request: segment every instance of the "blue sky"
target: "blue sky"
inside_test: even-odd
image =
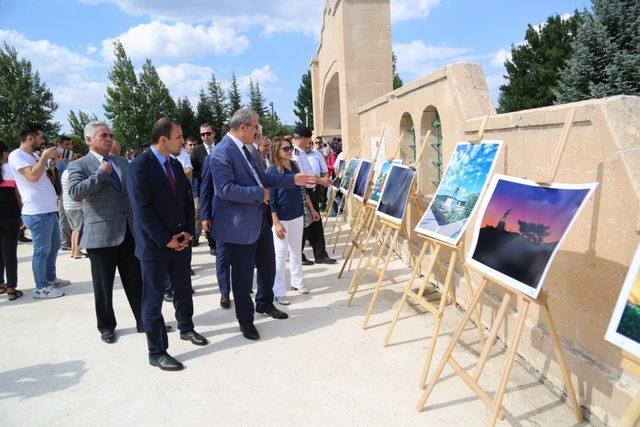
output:
[[[234,70],[244,90],[250,78],[259,80],[265,95],[285,122],[292,123],[295,119],[292,111],[301,75],[306,72],[317,48],[323,0],[275,0],[271,2],[252,0],[33,0],[0,0],[0,40],[8,42],[18,49],[20,55],[30,60],[51,89],[60,107],[55,117],[67,127],[66,118],[69,109],[93,112],[102,117],[102,104],[111,62],[111,39],[120,38],[138,69],[146,57],[151,59],[174,97],[188,96],[194,102],[200,89],[213,73],[226,84]],[[522,42],[527,23],[538,24],[551,14],[565,14],[585,7],[591,2],[575,0],[540,0],[533,2],[449,0],[391,0],[393,43],[401,76],[406,83],[449,63],[464,60],[481,63],[495,100],[504,72],[503,62],[512,44]]]

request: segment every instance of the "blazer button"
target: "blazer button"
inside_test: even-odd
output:
[[[181,227],[182,227],[182,224],[180,223],[176,226]]]

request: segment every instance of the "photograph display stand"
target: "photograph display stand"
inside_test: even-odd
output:
[[[624,413],[618,425],[620,427],[632,427],[637,425],[640,420],[640,394],[637,394],[627,408]],[[623,351],[623,358],[620,365],[623,370],[640,379],[640,359],[626,351]]]
[[[390,338],[397,323],[405,303],[409,300],[425,309],[435,317],[435,323],[432,330],[425,362],[419,383],[421,388],[425,388],[436,344],[440,331],[441,323],[447,303],[447,298],[451,297],[451,304],[456,305],[455,293],[452,286],[456,263],[459,258],[461,265],[466,289],[469,301],[473,299],[474,293],[472,288],[468,270],[464,262],[463,243],[462,239],[455,245],[440,240],[436,238],[418,233],[418,236],[424,240],[422,247],[417,258],[413,264],[413,269],[410,277],[403,291],[402,297],[386,335],[383,344],[385,348],[389,343]],[[430,284],[430,278],[437,263],[443,271],[444,269],[439,258],[441,251],[449,248],[451,251],[445,278],[438,303],[428,295],[427,291]],[[414,292],[413,285],[415,279],[421,275],[421,265],[427,250],[432,247],[431,256],[427,269],[422,278],[422,282],[418,290]],[[484,336],[480,320],[479,310],[474,310],[472,322],[476,325],[481,342],[484,343]],[[484,116],[478,132],[474,139],[469,140],[470,143],[481,143],[488,116]]]
[[[333,191],[329,197],[324,214],[324,218],[322,219],[323,223],[323,228],[327,229],[326,228],[331,209],[339,192],[338,188],[332,186]],[[345,154],[344,166],[337,176],[337,177],[342,179],[348,163],[349,159],[350,149],[352,147],[349,147]],[[339,214],[339,206],[336,214],[336,218]]]
[[[359,262],[351,281],[348,289],[350,296],[347,305],[350,306],[354,297],[360,286],[366,272],[370,270],[376,275],[377,281],[374,290],[363,324],[363,329],[367,328],[368,322],[375,306],[378,295],[383,282],[386,277],[386,272],[393,253],[395,252],[396,244],[402,228],[402,224],[406,217],[407,209],[405,204],[403,219],[397,224],[389,221],[383,218],[379,218],[381,225],[377,238],[363,265],[364,254],[360,258]],[[408,166],[417,172],[420,167],[422,155],[426,147],[431,131],[429,130],[424,138],[415,162]],[[415,192],[416,183],[415,179],[406,202],[408,204],[411,199],[417,201],[417,196]],[[375,225],[375,219],[369,233],[369,237]]]
[[[537,304],[546,315],[549,334],[551,338],[556,358],[560,366],[569,400],[573,408],[576,418],[580,422],[584,419],[578,402],[553,318],[547,302],[548,294],[542,290],[537,300],[481,272],[482,281],[461,322],[455,331],[447,348],[420,399],[416,409],[420,412],[423,410],[428,398],[440,379],[447,363],[453,370],[459,376],[490,410],[490,416],[487,425],[493,426],[499,420],[503,420],[506,416],[502,404],[508,382],[515,360],[529,310],[532,304]],[[471,317],[475,312],[489,282],[493,283],[505,290],[500,306],[492,325],[478,361],[471,375],[453,358],[453,351]],[[518,312],[515,317],[516,327],[512,340],[509,346],[505,363],[497,390],[493,396],[480,386],[479,380],[491,350],[494,345],[501,327],[506,320],[506,313],[513,294],[518,298]],[[575,109],[569,111],[547,180],[549,184],[554,180],[575,114]]]

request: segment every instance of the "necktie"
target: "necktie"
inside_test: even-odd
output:
[[[247,148],[244,144],[242,148],[248,161],[253,169],[255,177],[260,185],[263,187],[265,187],[262,181],[258,172],[258,167],[255,163],[253,159],[253,157]]]
[[[168,157],[165,161],[165,168],[167,175],[169,185],[171,188],[175,197],[176,194],[176,183],[170,163],[170,161]]]
[[[112,166],[111,178],[118,191],[121,191],[122,187],[121,181],[115,169],[115,165],[113,159],[109,156],[107,156],[102,160],[110,164],[111,168]]]

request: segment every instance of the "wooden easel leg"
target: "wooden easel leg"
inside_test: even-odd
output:
[[[497,421],[501,411],[501,406],[504,396],[511,371],[515,362],[517,351],[525,325],[525,321],[530,307],[530,299],[523,299],[522,306],[520,310],[518,321],[513,340],[510,347],[498,390],[495,395],[493,403],[493,408],[491,408],[491,414],[487,425],[494,426]]]
[[[356,245],[360,245],[360,237],[362,233],[366,228],[369,223],[370,214],[366,211],[363,216],[364,216],[357,232],[350,246],[349,250],[339,273],[338,278],[341,278],[343,274],[348,262],[349,264],[349,268],[350,270],[352,260],[355,255]],[[346,251],[346,244],[345,249]]]
[[[511,294],[508,292],[503,295],[501,304],[494,320],[488,337],[484,344],[481,354],[472,374],[472,379],[477,382],[481,375],[491,350],[493,347],[497,338],[500,328],[504,321],[505,317],[511,298]]]
[[[415,263],[413,268],[412,273],[407,284],[399,305],[397,309],[391,324],[384,339],[383,346],[387,346],[392,333],[399,318],[403,308],[407,300],[408,296],[408,291],[411,291],[414,280],[419,275],[420,265],[425,255],[427,249],[429,245],[429,242],[425,240],[418,256],[417,262]],[[433,265],[433,259],[431,263]]]
[[[371,315],[377,299],[380,289],[381,285],[385,278],[387,269],[393,252],[393,248],[400,232],[398,228],[394,233],[389,249],[386,256],[384,264],[382,268],[379,272],[378,283],[377,281],[376,286],[363,323],[363,329],[367,329],[368,321]]]
[[[366,260],[364,265],[354,274],[349,290],[350,290],[350,297],[346,306],[350,306],[355,295],[358,289],[371,262],[371,260],[376,250],[377,245],[383,247],[386,242],[386,235],[387,235],[385,227],[383,227],[380,231],[379,235]],[[385,242],[381,246],[380,244],[383,240],[383,238]]]
[[[625,411],[618,425],[620,427],[635,427],[640,419],[640,394],[637,394]]]
[[[464,261],[464,257],[461,248],[458,248],[460,258],[462,267],[467,295],[468,300],[472,300],[474,295],[474,294],[468,269]],[[473,317],[472,322],[475,324],[479,334],[480,342],[484,343],[485,339],[481,322],[480,307],[473,313]]]
[[[325,214],[323,220],[323,229],[326,228],[326,224],[327,224],[330,213],[337,194],[337,191],[333,191],[330,193],[332,193],[328,201]]]
[[[328,243],[330,245],[333,239],[336,232],[336,228],[338,229],[338,233],[339,235],[340,226],[337,224],[341,224],[342,218],[341,214],[340,213],[340,209],[343,208],[344,204],[344,197],[343,199],[343,203],[340,204],[338,208],[338,212],[336,213],[336,217],[333,223],[333,226],[331,232],[329,236]]]
[[[487,284],[488,280],[484,278],[476,294],[462,320],[452,337],[451,340],[436,369],[431,380],[422,394],[417,407],[418,412],[422,411],[429,396],[435,387],[440,378],[445,367],[465,327],[471,316],[473,310],[477,305],[484,290]]]
[[[560,366],[568,396],[575,413],[576,417],[579,422],[583,422],[583,417],[581,409],[578,402],[566,361],[559,337],[550,311],[546,301],[541,304],[542,305],[547,316],[549,333],[552,339],[557,360]]]
[[[363,262],[366,258],[366,254],[375,226],[375,217],[374,217],[367,234],[366,239],[363,244],[360,250],[360,254],[358,265],[354,271],[354,275],[352,279],[348,288],[348,292],[351,293],[355,277],[360,273],[360,269]]]

